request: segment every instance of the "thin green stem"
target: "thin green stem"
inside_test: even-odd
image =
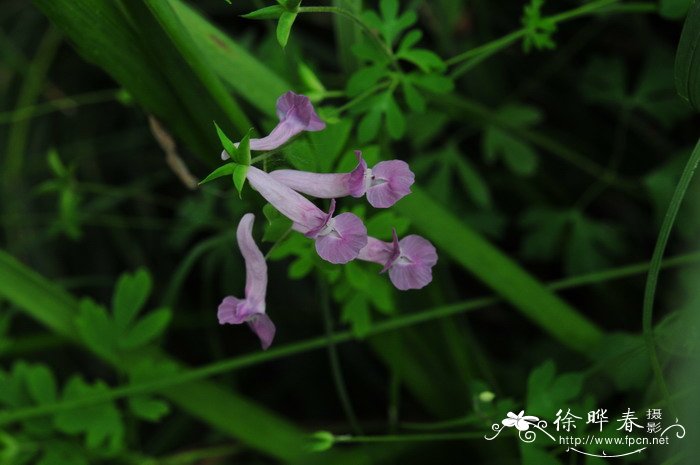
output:
[[[0,112],[0,124],[12,123],[52,113],[58,111],[74,109],[84,105],[96,104],[115,100],[119,89],[110,89],[91,92],[64,98],[56,99],[38,104],[15,109],[11,111]]]
[[[338,435],[333,437],[336,443],[384,443],[407,442],[423,442],[446,441],[456,441],[472,439],[482,439],[492,431],[471,431],[469,432],[441,433],[439,434],[412,434],[390,435],[362,436]]]
[[[669,408],[673,411],[674,409],[671,403],[669,390],[664,378],[654,339],[653,326],[653,309],[656,290],[664,253],[676,218],[688,187],[700,160],[700,141],[698,141],[689,159],[678,183],[663,221],[659,235],[653,252],[647,277],[643,304],[642,323],[644,337],[656,383]]]
[[[464,63],[449,74],[453,78],[458,77],[485,59],[508,47],[526,35],[528,31],[523,27],[487,43],[461,53],[444,61],[449,66]],[[546,17],[543,21],[554,25],[590,14],[620,12],[645,12],[656,11],[657,7],[651,3],[643,3],[639,2],[631,5],[627,8],[623,5],[614,5],[621,0],[598,0],[559,14]]]
[[[283,149],[279,148],[264,153],[251,159],[251,164],[254,164],[266,160],[272,156],[278,153]]]
[[[343,409],[351,428],[355,434],[361,435],[363,432],[353,408],[344,378],[337,350],[336,344],[333,340],[333,319],[330,306],[330,296],[328,290],[328,284],[320,273],[317,280],[319,288],[319,296],[324,319],[324,327],[328,340],[327,349],[335,387]]]
[[[36,417],[110,401],[120,398],[166,390],[172,387],[271,361],[326,347],[330,341],[335,344],[347,342],[356,339],[351,331],[344,331],[330,335],[326,335],[270,349],[264,352],[257,352],[218,362],[171,376],[146,382],[118,387],[94,396],[8,411],[0,412],[0,425]],[[367,337],[373,336],[401,329],[418,324],[488,307],[501,301],[499,297],[491,296],[459,302],[403,316],[378,323],[369,329]],[[553,290],[561,290],[638,275],[649,269],[649,264],[642,263],[580,276],[550,283],[547,287]],[[700,251],[666,259],[660,267],[667,268],[700,261]]]

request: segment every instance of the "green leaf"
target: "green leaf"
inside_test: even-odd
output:
[[[288,276],[292,279],[300,279],[308,275],[312,271],[314,263],[314,260],[311,255],[305,255],[297,258],[289,267],[288,272]]]
[[[214,123],[217,134],[222,146],[231,157],[236,153],[237,153],[237,149],[232,141],[228,137],[224,132],[218,125],[215,121]]]
[[[348,80],[346,86],[346,91],[349,96],[354,97],[366,91],[378,82],[379,80],[388,75],[385,66],[381,65],[376,65],[362,68],[353,74]]]
[[[423,35],[422,31],[415,29],[408,32],[401,41],[401,42],[398,48],[398,52],[400,53],[403,51],[408,50],[412,48],[419,42]]]
[[[40,365],[35,365],[28,368],[26,375],[27,388],[30,395],[37,404],[48,404],[56,402],[57,396],[57,390],[56,381],[52,372],[46,366]]]
[[[150,312],[142,318],[127,331],[118,342],[120,347],[127,349],[132,349],[143,346],[151,342],[162,334],[165,330],[171,319],[172,315],[169,309],[164,308]]]
[[[283,48],[286,47],[288,41],[292,26],[296,18],[297,13],[292,12],[288,11],[284,11],[280,16],[278,22],[276,33],[277,39],[279,43]]]
[[[483,148],[485,160],[492,163],[502,157],[508,167],[513,173],[524,176],[529,176],[535,173],[538,163],[538,155],[529,144],[512,135],[498,128],[491,126],[485,132],[483,142]]]
[[[426,107],[425,99],[421,95],[412,84],[405,80],[402,82],[402,86],[404,98],[407,104],[414,112],[421,113],[425,111]]]
[[[400,108],[391,93],[386,94],[385,106],[386,122],[388,131],[390,136],[395,139],[399,139],[404,135],[406,128],[406,123],[405,118]]]
[[[247,175],[249,169],[249,165],[243,165],[235,164],[234,170],[232,176],[233,183],[239,194],[239,197],[242,198],[242,191],[246,181]]]
[[[320,431],[313,433],[310,437],[309,442],[307,446],[308,450],[315,452],[324,452],[332,448],[335,442],[335,438],[333,434],[327,431]]]
[[[619,254],[627,248],[617,229],[606,222],[594,221],[584,216],[578,212],[574,212],[571,216],[571,235],[567,243],[565,251],[565,267],[569,275],[575,275],[597,271],[610,266],[610,260],[606,257]]]
[[[570,211],[540,207],[536,207],[527,211],[523,216],[521,220],[521,225],[527,232],[524,236],[521,246],[521,253],[526,259],[539,260],[551,260],[556,257],[560,256],[566,229],[570,219]]]
[[[290,229],[292,225],[292,221],[282,215],[270,204],[266,204],[263,208],[263,212],[267,220],[263,237],[263,241],[271,242],[275,242],[281,239]]]
[[[397,53],[397,57],[414,64],[424,72],[428,73],[432,71],[442,71],[447,67],[443,61],[438,55],[431,51],[426,49],[407,49]]]
[[[84,343],[93,351],[105,359],[116,363],[117,357],[117,340],[118,334],[113,322],[109,317],[105,308],[99,305],[90,299],[84,299],[80,301],[78,316],[75,321],[77,331]]]
[[[672,72],[673,66],[673,57],[670,50],[659,47],[653,47],[647,54],[647,59],[643,69],[638,79],[636,88],[630,98],[635,107],[643,111],[649,116],[668,128],[689,117],[692,112],[691,108],[683,102],[674,89]]]
[[[230,154],[233,161],[241,165],[248,166],[251,164],[250,139],[252,132],[252,128],[250,128],[241,140],[238,147],[234,152]]]
[[[121,449],[124,435],[124,429],[120,413],[112,402],[108,402],[88,407],[79,408],[58,412],[54,418],[54,424],[59,431],[72,435],[85,434],[85,445],[90,449],[104,448],[108,451],[115,451]],[[110,389],[101,380],[92,385],[88,384],[81,377],[77,376],[70,379],[64,388],[62,400],[70,401],[106,393]]]
[[[48,164],[55,176],[60,178],[69,175],[68,170],[61,160],[56,149],[54,147],[48,151],[47,160]]]
[[[696,110],[700,109],[700,56],[695,52],[700,44],[700,2],[694,2],[691,6],[684,24],[676,54],[676,59],[674,68],[676,89],[679,95],[690,103]]]
[[[687,13],[690,7],[694,0],[660,0],[659,7],[659,12],[661,16],[670,19],[682,19]]]
[[[350,324],[352,331],[357,338],[362,338],[367,335],[368,332],[371,327],[371,317],[368,302],[365,296],[359,293],[357,293],[344,303],[342,308],[341,319],[342,322]]]
[[[63,441],[57,441],[53,440],[46,443],[45,451],[39,460],[35,465],[64,465],[68,464],[73,465],[89,465],[88,458],[84,456],[84,451],[78,445],[71,442]]]
[[[394,212],[389,210],[374,214],[372,217],[367,220],[365,224],[369,235],[376,238],[386,241],[392,241],[392,229],[395,228],[400,238],[408,229],[410,225],[410,220],[398,215]]]
[[[170,409],[168,403],[148,396],[136,396],[128,398],[128,405],[131,412],[138,417],[148,421],[156,422],[169,413]]]
[[[558,409],[562,408],[579,395],[581,391],[584,378],[583,374],[579,373],[569,373],[560,375],[556,375],[556,369],[553,361],[549,360],[544,363],[532,371],[528,379],[527,400],[527,410],[530,414],[546,416],[555,414]]]
[[[411,73],[408,76],[412,83],[419,87],[432,92],[440,94],[450,93],[454,88],[454,82],[449,78],[436,74],[422,74]]]
[[[457,174],[461,182],[463,187],[477,206],[483,208],[489,208],[491,205],[491,194],[486,182],[471,162],[465,157],[458,156],[454,158],[454,162],[457,169]]]
[[[125,273],[118,279],[115,289],[112,301],[112,308],[115,321],[118,327],[122,331],[126,329],[142,309],[151,292],[152,286],[152,279],[150,274],[145,268],[141,268],[132,274]]]
[[[233,175],[235,171],[237,166],[241,166],[235,163],[231,162],[221,166],[216,169],[202,180],[198,183],[201,185],[224,176]]]
[[[382,108],[374,106],[362,119],[358,127],[358,139],[360,143],[365,143],[374,139],[378,134],[380,126],[382,114]]]
[[[264,7],[249,13],[240,16],[247,19],[262,20],[275,19],[279,18],[286,10],[283,6],[279,5],[274,5],[272,6]]]

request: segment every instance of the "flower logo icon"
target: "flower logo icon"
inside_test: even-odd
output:
[[[539,418],[534,416],[528,416],[524,415],[524,410],[521,410],[517,415],[512,412],[507,412],[507,418],[502,420],[502,424],[507,427],[516,427],[520,431],[527,431],[529,428],[531,423],[535,423],[539,421]]]

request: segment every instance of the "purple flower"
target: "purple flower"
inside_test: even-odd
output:
[[[436,264],[438,259],[436,249],[429,241],[418,235],[409,235],[399,241],[395,230],[393,230],[393,242],[388,243],[369,236],[367,245],[361,250],[358,259],[378,263],[384,266],[381,272],[389,272],[390,280],[398,290],[421,289],[432,281],[432,267]]]
[[[325,213],[300,194],[289,187],[279,182],[267,173],[251,165],[247,174],[247,178],[251,186],[256,190],[283,215],[292,220],[294,229],[315,240],[315,247],[319,256],[325,260],[335,264],[346,263],[356,258],[361,250],[367,243],[367,233],[366,228],[360,219],[352,213],[343,213],[333,218],[335,200],[331,200],[331,207],[329,212]]]
[[[303,131],[320,131],[325,128],[325,124],[318,116],[308,97],[289,91],[278,98],[276,105],[276,112],[280,121],[276,127],[271,131],[269,135],[259,139],[250,139],[250,150],[255,151],[267,151],[275,149],[281,146],[293,137]],[[221,155],[222,160],[226,160],[230,158],[228,153],[224,150]]]
[[[414,182],[415,177],[406,162],[400,160],[382,161],[370,169],[364,160],[360,151],[355,151],[358,162],[357,166],[351,173],[315,173],[292,170],[276,170],[269,174],[276,179],[296,191],[319,198],[335,198],[351,195],[358,198],[366,194],[369,203],[376,208],[387,208],[391,206],[403,197],[411,192],[410,187]]]
[[[237,231],[237,241],[245,262],[246,274],[245,299],[239,299],[233,296],[226,296],[218,308],[218,319],[220,324],[236,324],[247,323],[260,340],[263,350],[267,349],[272,343],[276,330],[274,324],[265,312],[265,301],[267,282],[267,266],[263,255],[254,241],[252,235],[253,222],[255,217],[249,212],[240,219]]]

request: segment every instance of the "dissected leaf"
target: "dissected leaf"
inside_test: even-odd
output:
[[[120,413],[112,402],[106,402],[100,404],[58,412],[54,417],[54,423],[57,429],[67,434],[74,435],[84,435],[86,447],[93,449],[104,446],[109,450],[119,450],[122,446],[124,430]],[[75,376],[68,381],[63,391],[62,400],[67,401],[85,398],[105,393],[110,389],[103,382],[99,381],[92,385],[87,383],[80,376]]]
[[[126,327],[130,325],[136,316],[143,308],[151,292],[152,286],[152,279],[150,274],[145,268],[140,268],[132,274],[122,274],[117,282],[114,293],[112,303],[112,307],[114,319],[119,329],[123,331]]]

